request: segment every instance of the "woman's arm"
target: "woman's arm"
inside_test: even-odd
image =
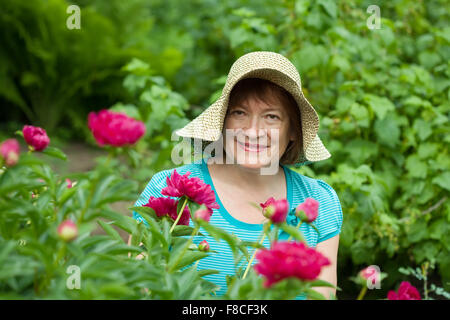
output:
[[[337,257],[339,242],[339,235],[335,236],[317,244],[316,250],[321,253],[325,256],[331,261],[331,265],[322,268],[321,272],[318,279],[324,280],[331,283],[336,286],[337,284]],[[336,295],[336,289],[331,288],[327,287],[313,287],[314,290],[320,293],[330,300],[330,294]]]

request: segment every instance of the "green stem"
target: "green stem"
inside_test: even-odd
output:
[[[57,266],[59,261],[64,256],[66,249],[66,245],[64,242],[59,249],[57,255],[56,259],[54,263],[55,266]]]
[[[364,286],[363,287],[359,294],[357,298],[357,300],[362,300],[367,291],[367,286],[368,285]]]
[[[256,247],[252,255],[251,259],[250,259],[243,276],[242,279],[245,279],[250,269],[252,263],[254,259],[256,254],[257,249]],[[259,243],[261,246],[266,236],[266,232],[269,228],[270,231],[270,226],[271,222],[270,221],[264,225],[263,233],[260,241],[259,242]]]
[[[300,220],[296,227],[299,231],[299,229],[303,221],[301,220]],[[288,242],[292,237],[292,236],[291,234],[287,240]]]
[[[169,233],[171,234],[173,230],[178,223],[181,217],[188,200],[188,198],[186,197],[182,207],[176,219],[171,228]]]
[[[425,300],[428,300],[428,296],[427,283],[427,263],[423,264],[422,265],[422,274],[424,281],[424,295]]]
[[[189,240],[184,247],[182,252],[180,253],[175,262],[172,266],[168,271],[170,274],[176,266],[177,266],[181,259],[187,251],[192,243],[193,242],[193,238],[198,231],[200,227],[197,223],[193,231],[190,236]]]

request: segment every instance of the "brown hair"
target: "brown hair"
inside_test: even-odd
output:
[[[303,141],[300,110],[295,100],[290,93],[283,88],[267,80],[258,78],[245,78],[247,79],[240,80],[233,88],[230,94],[228,105],[228,107],[236,105],[244,101],[250,96],[254,96],[266,103],[274,103],[280,102],[282,106],[284,106],[290,120],[290,130],[295,130],[295,136],[299,137],[293,141],[290,141],[285,151],[280,159],[280,163],[284,165],[294,164],[298,162],[303,152]]]

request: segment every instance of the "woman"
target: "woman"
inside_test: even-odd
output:
[[[219,142],[218,152],[212,157],[203,157],[201,161],[175,168],[179,174],[191,173],[188,177],[198,177],[211,186],[215,193],[220,209],[213,209],[210,223],[235,234],[243,240],[257,241],[266,218],[251,203],[264,203],[268,198],[287,199],[290,207],[287,222],[296,226],[298,221],[294,214],[296,207],[308,197],[316,199],[319,203],[319,215],[314,223],[320,234],[305,222],[300,228],[309,246],[314,247],[331,261],[331,265],[323,268],[319,278],[337,285],[336,271],[339,236],[342,225],[342,209],[335,191],[324,181],[307,177],[289,169],[287,165],[302,165],[331,157],[317,135],[319,120],[316,112],[301,92],[300,77],[297,70],[288,59],[278,53],[261,51],[246,54],[238,59],[231,68],[220,98],[195,119],[176,133],[180,136]],[[200,261],[197,269],[217,269],[221,273],[204,277],[222,287],[216,294],[221,295],[226,292],[226,276],[235,274],[233,256],[229,247],[224,241],[217,243],[211,236],[196,236],[195,244],[205,239],[216,253]],[[166,179],[175,169],[170,169],[155,173],[134,206],[146,204],[150,196],[161,197],[161,191],[166,185]],[[314,288],[327,297],[337,292],[331,288]],[[279,240],[287,239],[288,235],[280,233]],[[143,219],[135,211],[134,218]],[[267,238],[262,244],[269,247]],[[302,294],[296,299],[306,299]]]

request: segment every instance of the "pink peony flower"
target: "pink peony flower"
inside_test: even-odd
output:
[[[200,242],[198,246],[198,250],[201,251],[206,252],[210,250],[210,248],[209,243],[205,240],[204,240]]]
[[[175,221],[178,215],[177,208],[179,201],[170,198],[162,197],[157,198],[152,196],[150,196],[148,203],[142,206],[149,207],[153,209],[158,217],[161,217],[167,215]],[[178,224],[183,225],[189,225],[190,213],[188,206],[185,206],[182,214]]]
[[[306,198],[306,200],[302,203],[297,206],[296,211],[296,215],[304,222],[310,223],[314,221],[315,221],[318,216],[318,214],[319,202],[312,198]]]
[[[0,156],[2,156],[5,160],[5,162],[6,166],[10,167],[15,165],[18,161],[20,152],[20,147],[19,142],[15,139],[11,138],[6,140],[0,144]]]
[[[307,247],[303,242],[291,242],[283,241],[283,242],[273,242],[271,249],[264,249],[257,251],[255,258],[259,261],[254,267],[255,271],[266,278],[264,285],[267,288],[280,281],[286,278],[294,277],[303,280],[314,280],[319,276],[322,267],[331,264],[330,260],[319,252],[312,248]]]
[[[287,214],[289,209],[289,204],[287,200],[286,199],[276,200],[272,197],[271,197],[264,203],[260,203],[260,205],[263,209],[263,215],[268,218],[274,223],[281,223],[286,221]]]
[[[129,144],[130,145],[135,143],[144,135],[146,128],[144,123],[129,117],[126,114],[118,112],[114,112],[107,110],[102,110],[97,113],[91,111],[88,116],[88,126],[97,142],[101,146],[106,145],[110,145],[118,147]]]
[[[63,240],[67,242],[69,242],[73,240],[77,237],[78,233],[78,229],[75,223],[69,219],[64,221],[58,226],[57,232],[59,237]]]
[[[50,141],[50,140],[45,130],[39,127],[35,127],[30,125],[25,125],[23,128],[22,132],[25,140],[28,145],[33,147],[36,151],[43,151],[49,145]]]
[[[205,221],[208,222],[210,221],[211,214],[210,210],[206,209],[200,209],[195,212],[194,217],[196,219],[200,219]]]
[[[211,186],[203,182],[200,178],[196,177],[189,178],[190,172],[186,172],[183,176],[177,173],[175,168],[170,177],[166,177],[167,186],[161,190],[161,194],[168,196],[174,197],[178,197],[187,196],[191,200],[196,203],[201,205],[204,204],[211,215],[212,213],[213,208],[219,209],[219,205],[216,203],[214,191],[211,188]]]
[[[387,297],[388,300],[421,300],[420,294],[417,289],[413,286],[412,286],[410,282],[406,281],[402,281],[398,289],[398,293],[392,290],[389,291]]]

